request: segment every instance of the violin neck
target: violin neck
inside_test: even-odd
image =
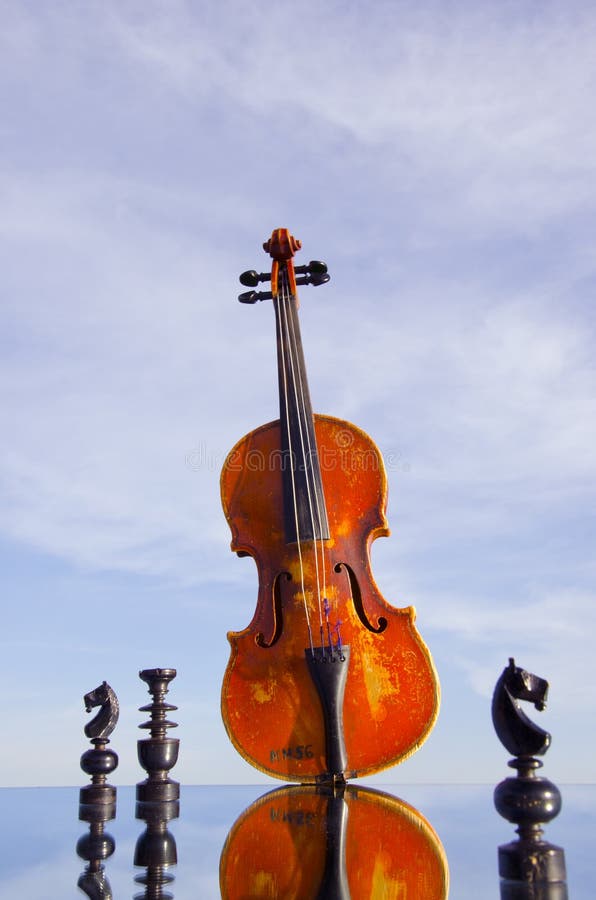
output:
[[[299,324],[297,298],[289,291],[287,275],[284,271],[281,278],[282,288],[274,301],[276,321],[280,411],[281,443],[282,454],[280,467],[282,472],[284,505],[284,524],[286,543],[329,538],[329,532],[314,425],[314,419],[309,392]]]

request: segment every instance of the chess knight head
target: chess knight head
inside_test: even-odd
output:
[[[83,700],[86,711],[90,713],[93,708],[100,706],[100,710],[94,718],[85,726],[84,731],[87,737],[91,739],[100,739],[107,740],[117,724],[119,713],[119,706],[117,696],[108,683],[106,681],[85,695]]]

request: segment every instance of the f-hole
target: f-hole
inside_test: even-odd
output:
[[[280,637],[283,629],[282,604],[282,594],[280,582],[283,576],[288,582],[292,579],[289,572],[284,571],[277,574],[274,581],[272,591],[272,598],[273,620],[274,624],[271,638],[267,640],[262,632],[258,632],[255,638],[257,645],[264,648],[269,648],[273,646]]]
[[[344,570],[346,574],[353,604],[356,612],[364,627],[374,633],[382,633],[386,628],[388,623],[386,618],[382,616],[378,618],[376,628],[369,620],[365,612],[360,589],[355,573],[347,563],[339,562],[334,567],[334,571],[338,573]]]

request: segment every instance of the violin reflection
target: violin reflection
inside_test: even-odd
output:
[[[383,792],[356,786],[307,785],[285,787],[265,794],[245,810],[231,828],[223,848],[220,861],[220,890],[224,900],[252,897],[321,900],[357,900],[375,898],[401,900],[406,897],[443,900],[448,896],[448,870],[446,857],[440,840],[427,820],[415,809],[403,801]]]

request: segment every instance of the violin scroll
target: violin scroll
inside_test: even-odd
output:
[[[280,228],[273,231],[270,239],[263,243],[263,248],[276,262],[287,261],[293,258],[294,254],[302,247],[301,241],[297,239],[285,228]]]

